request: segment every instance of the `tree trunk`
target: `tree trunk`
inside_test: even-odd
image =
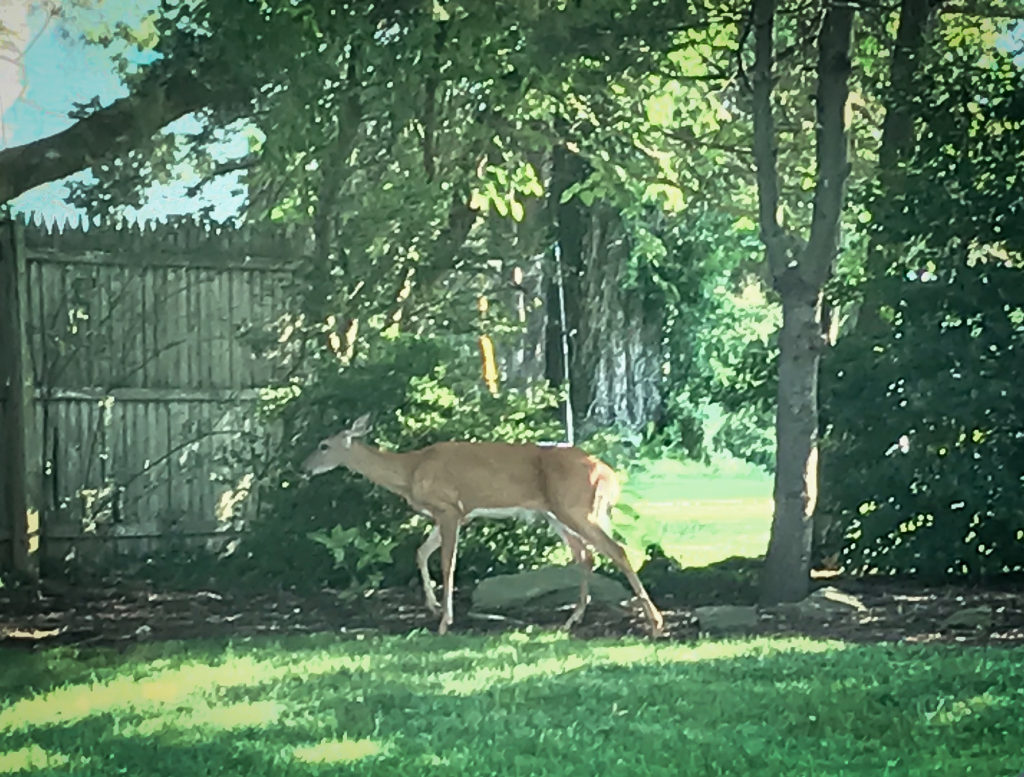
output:
[[[559,251],[566,312],[566,327],[570,336],[570,366],[574,350],[573,333],[577,330],[579,319],[580,278],[582,271],[582,253],[586,227],[586,211],[577,197],[562,203],[562,193],[573,184],[583,179],[587,173],[585,162],[577,155],[560,146],[555,146],[552,158],[552,177],[548,202],[550,211],[554,214],[555,240]],[[553,262],[546,290],[547,322],[545,377],[553,384],[559,387],[572,378],[562,355],[562,328],[560,312],[558,268]]]
[[[879,173],[883,182],[897,173],[901,165],[906,162],[916,143],[914,123],[918,110],[908,99],[899,99],[899,91],[910,89],[917,79],[923,50],[930,38],[942,0],[902,0],[898,27],[894,44],[890,73],[888,104],[882,127],[882,139],[879,154]]]
[[[509,355],[504,364],[511,385],[523,389],[545,378],[545,357],[546,337],[553,318],[557,325],[558,311],[546,304],[545,294],[550,274],[551,254],[551,211],[546,199],[528,196],[524,202],[524,218],[517,226],[514,252],[516,259],[513,268],[506,267],[512,287],[511,304],[514,320],[519,324],[519,330],[510,340]],[[545,191],[549,191],[551,180],[551,153],[537,153],[528,157],[541,180]]]
[[[846,108],[854,8],[846,4],[828,5],[819,36],[816,100],[816,180],[810,232],[806,244],[781,224],[780,187],[777,166],[777,142],[771,98],[773,80],[775,0],[754,0],[752,15],[756,53],[753,71],[754,151],[757,173],[761,235],[773,281],[783,304],[783,325],[780,335],[779,383],[776,427],[777,456],[774,511],[770,543],[761,581],[761,600],[765,603],[799,600],[808,594],[813,525],[811,519],[817,496],[818,430],[817,386],[820,357],[825,342],[822,330],[822,295],[838,251],[840,222],[848,172]]]
[[[623,287],[630,255],[628,241],[617,212],[612,207],[595,204],[590,210],[589,226],[583,252],[584,271],[581,280],[581,302],[574,365],[573,399],[579,421],[586,428],[622,427],[638,431],[649,421],[654,420],[661,407],[661,379],[663,358],[660,345],[663,320],[663,310],[650,308],[640,290]]]
[[[762,599],[769,601],[797,601],[807,596],[813,536],[812,516],[816,505],[818,477],[818,379],[820,358],[824,343],[822,328],[822,291],[802,282],[795,276],[781,283],[783,322],[779,339],[780,351],[778,367],[776,468],[774,487],[775,512],[762,581]]]
[[[555,219],[555,234],[563,277],[567,328],[570,334],[569,375],[565,376],[562,354],[560,311],[556,271],[554,266],[547,292],[548,324],[546,377],[558,386],[569,379],[574,421],[586,430],[618,426],[636,431],[657,417],[661,404],[663,310],[650,306],[641,290],[624,288],[630,255],[627,235],[615,208],[598,202],[585,207],[577,197],[561,203],[562,192],[587,177],[586,161],[563,147],[557,147],[552,157],[552,177],[548,206]]]

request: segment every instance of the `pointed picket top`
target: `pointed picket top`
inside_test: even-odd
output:
[[[142,219],[130,214],[88,216],[76,211],[48,217],[36,212],[26,212],[16,216],[23,229],[26,247],[55,253],[82,254],[121,254],[115,261],[144,264],[159,263],[165,261],[184,266],[192,262],[205,266],[241,264],[277,264],[293,262],[307,252],[312,233],[307,225],[236,219],[217,223],[206,213],[176,215],[159,219]]]

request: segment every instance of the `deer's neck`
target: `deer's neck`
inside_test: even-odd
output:
[[[399,453],[386,451],[354,441],[346,454],[345,466],[381,486],[406,498],[410,496],[411,475],[414,464],[415,452]]]

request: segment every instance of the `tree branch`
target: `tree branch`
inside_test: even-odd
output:
[[[780,204],[777,159],[778,152],[773,111],[771,102],[774,70],[774,44],[773,35],[776,0],[753,0],[751,14],[755,45],[755,59],[752,71],[753,125],[753,151],[756,170],[758,197],[759,223],[762,241],[766,247],[767,259],[773,276],[778,277],[784,273],[789,261],[788,247],[792,240],[781,225],[779,210]]]
[[[1024,2],[1009,0],[966,0],[956,3],[942,3],[942,0],[937,0],[934,4],[942,15],[962,15],[974,17],[996,19],[1019,19],[1024,18]]]
[[[850,52],[854,11],[852,6],[844,2],[834,2],[827,7],[819,39],[818,80],[816,99],[817,127],[816,157],[817,171],[810,236],[801,263],[801,275],[816,288],[820,288],[830,276],[838,247],[841,218],[846,182],[849,174],[847,104],[849,89],[848,81],[851,70]]]
[[[186,197],[194,197],[208,184],[220,176],[235,172],[251,170],[258,165],[261,159],[260,155],[250,154],[242,157],[217,164],[210,173],[204,176],[195,184],[186,189]]]
[[[88,167],[112,154],[125,152],[148,139],[173,120],[214,103],[225,102],[230,98],[227,92],[216,92],[187,68],[179,68],[169,76],[165,69],[154,66],[150,76],[142,80],[129,96],[119,99],[81,119],[64,131],[30,143],[0,151],[0,203],[7,202],[18,195],[43,183],[59,179]]]

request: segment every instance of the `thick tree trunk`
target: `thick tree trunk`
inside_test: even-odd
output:
[[[917,79],[923,51],[929,40],[942,0],[901,0],[900,15],[891,61],[888,103],[882,127],[882,140],[879,152],[879,173],[883,182],[897,174],[900,166],[906,162],[916,143],[914,124],[918,109],[909,99],[904,99],[897,93],[911,88]]]
[[[580,279],[582,272],[582,254],[586,225],[586,211],[577,197],[561,203],[562,192],[586,176],[586,166],[581,157],[558,145],[552,154],[552,177],[548,200],[549,211],[554,214],[554,238],[560,253],[561,281],[564,289],[566,328],[570,335],[570,366],[575,345],[572,334],[577,331],[579,320]],[[552,262],[546,290],[547,322],[545,377],[553,384],[559,386],[572,379],[562,354],[562,329],[560,314],[558,267]]]
[[[778,373],[776,467],[774,489],[775,509],[770,542],[762,581],[762,598],[768,601],[796,601],[807,595],[813,535],[812,516],[816,505],[818,476],[818,385],[819,363],[824,341],[822,330],[822,292],[802,282],[795,276],[780,284],[783,312]]]
[[[574,362],[573,397],[578,419],[584,427],[598,428],[617,426],[639,431],[648,421],[654,420],[661,407],[661,379],[663,359],[660,344],[664,312],[651,308],[638,290],[623,287],[629,256],[629,245],[618,215],[611,207],[596,205],[590,209],[589,225],[583,252],[584,271],[582,276],[579,327]]]
[[[624,287],[629,259],[629,243],[616,209],[598,202],[586,207],[576,197],[562,204],[561,193],[587,176],[586,163],[577,155],[561,147],[554,150],[548,208],[555,221],[555,234],[563,277],[567,328],[570,334],[569,377],[575,425],[590,430],[612,426],[640,430],[648,421],[655,420],[661,407],[662,352],[660,347],[664,312],[649,305],[642,292]],[[547,294],[546,377],[558,386],[566,379],[563,365],[557,269],[553,264]]]

